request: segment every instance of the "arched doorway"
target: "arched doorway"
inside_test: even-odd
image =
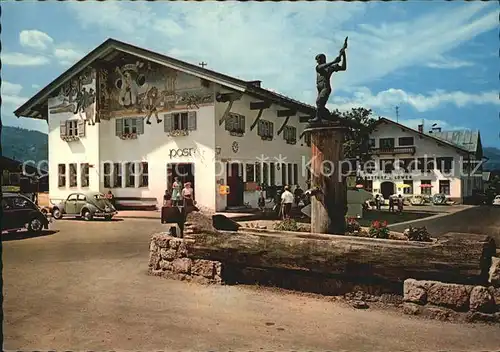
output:
[[[390,181],[386,181],[381,183],[381,192],[384,199],[388,199],[395,191],[395,184],[392,182]]]

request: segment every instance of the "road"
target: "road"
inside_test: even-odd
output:
[[[272,290],[235,286],[204,286],[146,276],[150,234],[163,228],[157,221],[128,219],[114,222],[84,222],[72,220],[57,221],[52,227],[59,232],[34,238],[18,239],[3,238],[4,316],[4,350],[172,350],[187,351],[222,350],[281,350],[394,351],[433,351],[438,350],[457,351],[496,350],[500,345],[499,326],[452,324],[401,315],[398,311],[384,311],[376,309],[356,310],[341,302]]]
[[[468,232],[489,235],[494,238],[498,248],[500,248],[500,207],[488,206],[477,206],[444,216],[431,219],[423,219],[410,224],[413,226],[425,226],[429,232],[433,237],[439,237],[448,232]],[[409,226],[404,224],[401,225],[395,224],[390,227],[392,231],[402,232]]]

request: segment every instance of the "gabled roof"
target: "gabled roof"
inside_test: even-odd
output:
[[[435,137],[446,141],[452,144],[456,145],[465,149],[472,153],[476,153],[480,144],[480,134],[478,130],[457,130],[455,131],[438,131],[440,132],[433,131],[432,134]]]
[[[224,86],[238,91],[247,93],[259,99],[265,99],[270,100],[275,103],[308,115],[315,115],[315,107],[260,87],[255,81],[246,81],[217,72],[164,55],[138,47],[113,39],[108,39],[89,53],[32,97],[13,113],[18,117],[22,116],[34,118],[45,119],[47,118],[43,112],[43,108],[46,104],[49,97],[64,84],[70,80],[88,66],[98,60],[102,60],[109,56],[114,52],[118,52],[127,53],[143,59],[158,63],[207,80],[218,83]]]
[[[438,143],[452,148],[462,153],[468,153],[466,154],[474,153],[463,147],[449,142],[445,140],[438,138],[433,134],[435,133],[430,134],[422,133],[414,129],[401,124],[392,120],[385,118],[380,118],[377,122],[377,124],[386,123],[394,124],[395,125],[405,130],[411,131],[412,132],[424,138],[427,138],[434,141]]]

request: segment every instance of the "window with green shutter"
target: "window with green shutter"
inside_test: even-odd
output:
[[[264,120],[259,120],[259,122],[258,135],[264,140],[271,140],[273,139],[274,129],[274,125],[272,122]]]
[[[123,119],[119,118],[118,117],[115,121],[116,129],[116,136],[120,136],[123,135]]]

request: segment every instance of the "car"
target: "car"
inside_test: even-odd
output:
[[[98,192],[78,193],[70,193],[66,199],[56,204],[54,204],[51,210],[52,216],[56,219],[60,219],[65,216],[80,217],[88,221],[98,217],[103,218],[106,220],[111,220],[113,216],[117,214],[117,211],[105,196],[104,194]]]
[[[500,195],[496,195],[492,203],[495,206],[500,206]]]
[[[2,224],[2,231],[13,232],[26,228],[33,233],[41,233],[44,229],[48,229],[51,219],[47,218],[47,216],[41,212],[40,208],[28,198],[20,194],[12,193],[4,193],[2,199],[2,207],[3,211]]]

